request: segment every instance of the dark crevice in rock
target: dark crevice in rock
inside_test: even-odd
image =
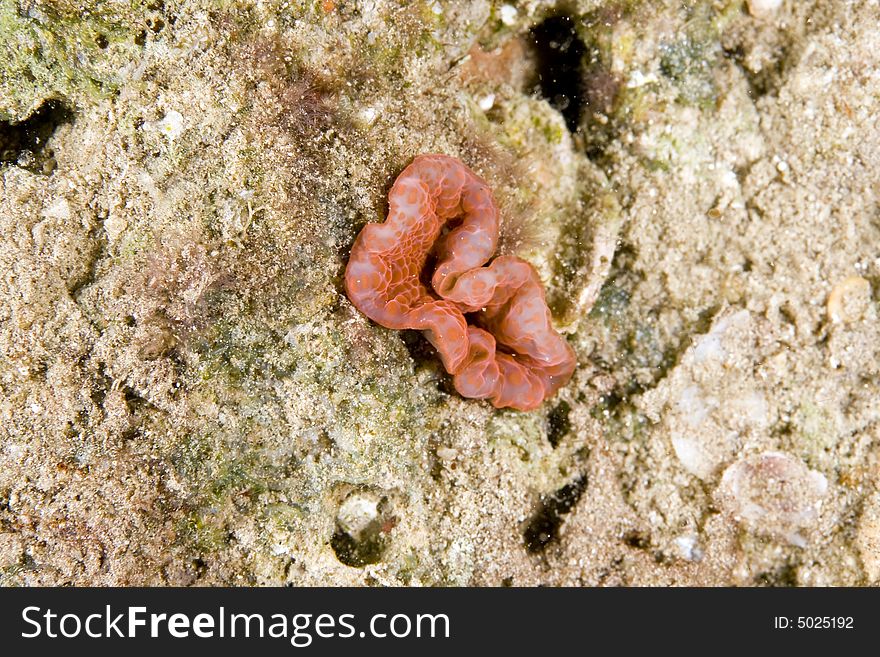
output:
[[[383,496],[376,506],[376,516],[361,526],[346,526],[338,517],[336,528],[330,540],[330,545],[339,561],[345,565],[358,568],[381,561],[389,543],[389,534],[399,521],[394,513],[394,508],[388,497]]]
[[[790,65],[788,63],[790,56],[789,52],[781,52],[773,63],[767,65],[758,71],[751,70],[746,62],[747,54],[740,44],[723,51],[724,56],[735,64],[743,74],[749,86],[749,95],[754,101],[766,96],[776,96],[785,82]]]
[[[588,481],[586,475],[582,475],[551,495],[543,496],[536,511],[527,525],[523,534],[525,546],[528,552],[534,554],[540,554],[553,542],[559,539],[559,532],[566,515],[573,509],[586,489]]]
[[[20,122],[14,123],[0,120],[0,165],[13,164],[35,173],[48,175],[54,171],[55,165],[54,154],[51,149],[46,149],[46,144],[60,125],[71,122],[74,116],[72,110],[60,100],[52,99],[44,102],[27,118]]]
[[[562,114],[569,130],[573,133],[577,131],[580,124],[583,103],[582,84],[582,63],[587,47],[577,34],[573,17],[566,15],[556,15],[548,18],[531,30],[530,34],[537,60],[538,78],[533,91],[548,100],[550,104]]]
[[[359,568],[371,564],[379,563],[385,547],[377,540],[360,541],[338,528],[331,539],[330,545],[339,561],[345,565]]]
[[[633,530],[624,535],[623,540],[627,546],[636,549],[645,550],[650,547],[650,540],[646,535],[639,531]]]
[[[798,577],[797,568],[794,564],[788,563],[775,570],[761,573],[756,576],[754,580],[755,585],[767,587],[794,587],[798,585]]]
[[[571,423],[569,417],[571,409],[570,405],[565,400],[561,400],[550,412],[547,417],[547,437],[552,447],[556,448],[562,440],[571,431]]]

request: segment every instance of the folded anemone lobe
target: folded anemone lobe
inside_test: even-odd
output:
[[[389,194],[389,215],[383,224],[367,224],[354,242],[345,277],[346,292],[354,305],[369,318],[387,328],[421,330],[438,352],[446,370],[452,375],[456,390],[465,397],[491,400],[494,406],[532,411],[567,382],[574,371],[576,360],[573,350],[553,328],[541,281],[531,264],[515,256],[498,256],[487,266],[497,247],[500,217],[489,187],[460,161],[449,156],[430,154],[418,156],[397,178]],[[436,264],[428,285],[424,272],[430,256]]]

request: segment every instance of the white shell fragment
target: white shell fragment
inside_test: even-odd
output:
[[[513,25],[516,21],[518,13],[517,9],[513,6],[509,4],[505,4],[500,7],[500,17],[503,24],[507,26]]]
[[[166,114],[156,125],[157,131],[170,141],[177,139],[183,131],[184,127],[184,120],[182,114],[175,110],[169,110]]]
[[[748,7],[750,15],[757,17],[766,17],[777,11],[782,4],[782,0],[748,0]]]
[[[834,286],[829,294],[826,305],[827,314],[830,321],[834,324],[854,321],[862,317],[866,312],[871,302],[871,286],[869,281],[859,276],[849,276]]]
[[[762,384],[753,374],[754,366],[751,356],[756,330],[750,311],[727,309],[719,313],[708,332],[696,338],[672,373],[656,389],[645,394],[643,401],[646,414],[663,423],[669,436],[671,448],[681,465],[688,473],[706,481],[716,477],[720,469],[731,461],[746,442],[756,440],[766,432],[771,411],[767,393]]]
[[[827,479],[820,473],[809,469],[803,461],[787,453],[770,451],[740,459],[725,470],[719,487],[723,508],[753,533],[780,537],[795,545],[802,547],[806,545],[806,541],[799,531],[812,527],[817,521],[819,508],[828,488]]]
[[[358,538],[361,534],[378,516],[378,506],[379,500],[376,496],[369,493],[353,493],[342,504],[338,510],[337,521],[340,527],[352,537]]]

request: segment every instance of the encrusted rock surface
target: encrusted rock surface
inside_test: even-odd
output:
[[[880,402],[880,128],[880,3],[822,0],[665,2],[418,0],[208,2],[0,0],[0,585],[36,584],[868,585],[880,578]],[[453,154],[487,180],[503,209],[503,249],[532,261],[547,287],[549,303],[580,363],[571,383],[536,412],[522,413],[459,397],[421,336],[382,329],[359,314],[344,295],[342,278],[349,249],[361,226],[385,217],[388,186],[413,157],[426,151]]]

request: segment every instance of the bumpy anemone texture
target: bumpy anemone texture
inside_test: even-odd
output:
[[[573,350],[553,328],[541,281],[531,264],[515,256],[499,256],[486,266],[497,247],[500,216],[488,185],[458,160],[447,155],[419,155],[397,178],[389,194],[389,214],[384,224],[368,224],[355,240],[346,272],[346,289],[351,302],[370,319],[387,328],[421,330],[438,352],[445,368],[452,376],[456,390],[466,398],[489,399],[494,406],[532,411],[568,381],[577,363]],[[437,263],[428,285],[427,276],[423,277],[429,258]]]

